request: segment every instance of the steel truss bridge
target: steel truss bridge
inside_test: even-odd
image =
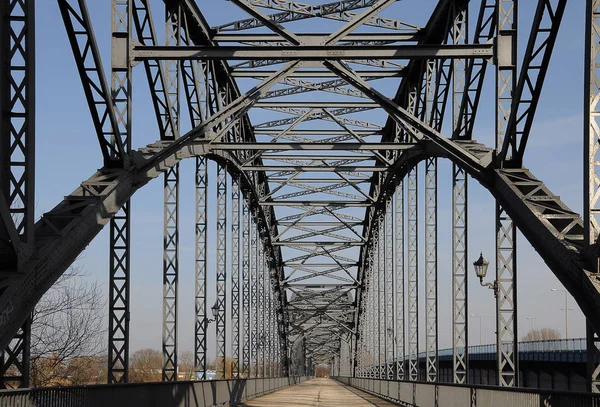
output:
[[[281,0],[229,0],[248,15],[241,20],[213,27],[201,12],[218,3],[181,0],[158,2],[165,19],[153,18],[149,0],[112,0],[110,72],[105,72],[85,0],[57,0],[91,117],[104,165],[47,213],[35,215],[35,0],[0,0],[0,251],[0,343],[3,381],[28,386],[30,319],[34,305],[105,226],[110,229],[108,383],[128,382],[129,337],[131,217],[130,198],[154,178],[164,179],[163,344],[163,381],[177,380],[180,161],[196,160],[195,370],[206,372],[208,326],[207,241],[216,240],[216,331],[218,377],[225,376],[225,356],[232,356],[232,378],[306,375],[315,363],[329,363],[338,375],[358,378],[434,382],[438,381],[438,261],[437,248],[438,208],[438,159],[452,161],[452,269],[453,382],[464,385],[468,379],[467,296],[468,179],[483,186],[495,199],[498,386],[518,387],[516,280],[516,233],[521,232],[576,301],[587,318],[590,362],[594,365],[600,329],[599,233],[600,229],[600,24],[600,0],[586,0],[586,33],[584,212],[577,215],[525,167],[524,157],[567,0],[534,0],[535,14],[518,27],[518,0],[443,0],[431,2],[431,15],[424,26],[392,18],[383,11],[404,6],[397,0],[344,0],[318,4]],[[154,143],[137,148],[132,130],[132,75],[146,76],[159,132]],[[483,145],[472,138],[484,85],[494,82],[496,133],[494,145]],[[425,349],[419,348],[419,313],[425,313]],[[599,368],[591,366],[590,389],[598,391]],[[419,377],[417,354],[426,352],[425,377]],[[400,85],[388,96],[381,85],[393,80]],[[425,286],[425,309],[419,307],[419,290]],[[419,225],[424,222],[425,246],[420,246]],[[209,212],[208,201],[216,201],[216,213]],[[525,49],[519,50],[519,38],[527,38]],[[259,111],[265,122],[252,121]],[[382,116],[380,125],[367,120]],[[208,232],[215,221],[216,237]]]

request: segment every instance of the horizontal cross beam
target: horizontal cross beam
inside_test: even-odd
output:
[[[379,151],[391,151],[406,150],[421,149],[421,145],[414,143],[323,143],[290,143],[278,142],[276,143],[239,143],[235,144],[221,143],[215,143],[210,145],[210,150],[257,150],[280,151],[298,150],[323,151],[335,150],[346,151],[361,151],[363,150],[370,151],[374,150]]]
[[[420,35],[413,33],[352,33],[345,36],[342,41],[365,42],[375,41],[388,42],[408,42],[419,41]],[[282,42],[281,36],[269,33],[261,34],[221,34],[214,35],[213,40],[217,42],[238,43],[252,43],[275,42]],[[309,34],[302,34],[297,36],[303,44],[314,44],[323,43],[330,34],[318,33],[311,33]]]
[[[281,47],[263,46],[252,47],[242,46],[223,46],[219,47],[207,46],[135,46],[132,51],[133,62],[139,62],[147,60],[255,60],[276,59],[284,61],[293,60],[339,60],[388,59],[392,60],[407,59],[465,59],[480,58],[489,59],[494,56],[494,46],[491,42],[484,44],[454,45],[410,45],[388,46],[363,46],[359,47],[332,45],[320,46],[285,46]]]
[[[389,69],[387,70],[357,70],[356,73],[362,77],[386,78],[395,77],[404,77],[404,70],[393,70]],[[277,72],[273,70],[240,69],[236,69],[231,73],[232,77],[249,78],[253,78],[258,79],[265,78]],[[329,71],[311,69],[313,70],[299,70],[287,76],[290,78],[337,78],[337,75]]]

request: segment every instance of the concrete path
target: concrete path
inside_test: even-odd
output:
[[[366,407],[379,406],[384,407],[396,405],[353,388],[345,386],[335,381],[328,379],[315,379],[257,398],[249,400],[244,403],[237,405],[243,407]]]

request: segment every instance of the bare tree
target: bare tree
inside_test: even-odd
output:
[[[131,357],[130,361],[129,382],[156,382],[161,380],[162,372],[162,355],[160,351],[149,348],[136,351]]]
[[[31,386],[36,387],[82,383],[90,374],[90,369],[98,370],[99,357],[104,351],[105,330],[103,320],[105,302],[98,282],[88,283],[85,279],[86,275],[82,271],[81,267],[72,267],[62,275],[36,306],[32,315],[31,346]]]
[[[178,378],[184,380],[195,380],[194,354],[190,351],[184,351],[178,358]]]
[[[315,367],[315,371],[314,373],[317,378],[321,378],[328,377],[330,372],[330,367],[327,365],[320,364]]]
[[[526,335],[521,338],[522,341],[532,341],[555,340],[561,338],[560,332],[553,328],[546,327],[544,328],[536,328],[529,331]]]

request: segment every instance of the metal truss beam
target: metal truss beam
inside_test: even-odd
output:
[[[170,46],[147,46],[137,45],[132,48],[132,59],[135,63],[147,60],[254,60],[276,59],[280,61],[300,60],[307,61],[340,60],[346,61],[376,59],[381,60],[434,59],[469,58],[488,59],[494,57],[494,45],[486,44],[452,45],[413,45],[373,46],[367,45],[358,47],[339,45],[307,46],[284,46],[280,47],[262,46],[249,47],[245,46],[220,46],[216,47],[204,46],[188,46],[184,47]]]
[[[345,0],[322,4],[315,5],[283,0],[273,1],[253,0],[249,2],[254,6],[284,11],[267,16],[272,22],[281,24],[283,23],[318,17],[328,19],[343,21],[349,21],[357,15],[350,11],[375,6],[379,0]],[[365,25],[397,30],[405,30],[416,31],[419,27],[396,20],[379,17],[374,17],[363,22]],[[256,18],[236,21],[212,28],[218,33],[226,31],[239,31],[259,27],[264,25],[264,19]]]
[[[507,132],[498,158],[503,161],[508,158],[512,162],[512,166],[521,167],[525,150],[550,62],[567,1],[563,0],[539,0],[536,10],[529,40],[525,53],[516,89],[514,89],[513,99],[516,103],[511,109],[507,125]]]
[[[172,92],[172,87],[177,85],[173,83],[174,73],[176,77],[177,63],[167,62],[166,71],[165,66],[162,62],[154,60],[144,61],[144,65],[159,129],[159,133],[162,139],[173,139],[178,136],[177,113],[177,106],[173,106],[172,103],[178,104],[180,102],[168,96]],[[133,10],[132,16],[137,36],[137,40],[142,44],[147,45],[158,45],[154,23],[148,0],[133,0],[132,4]],[[176,25],[168,24],[167,27],[175,28],[167,31],[167,44],[178,45],[178,37],[180,30],[178,30]]]
[[[117,116],[117,110],[107,81],[91,23],[89,14],[85,0],[59,0],[58,3],[77,67],[103,157],[105,165],[122,165],[128,161],[127,152],[127,142],[123,143],[123,137],[120,133],[123,124],[118,122],[122,115]],[[113,9],[122,7],[118,4],[113,4]]]
[[[384,43],[386,44],[398,42],[412,42],[419,39],[418,34],[410,33],[374,33],[350,33],[344,37],[344,41],[359,43]],[[229,34],[219,33],[212,37],[213,41],[220,43],[238,43],[251,44],[256,43],[259,45],[271,44],[275,46],[281,45],[281,37],[276,34],[267,33],[263,34],[253,34],[249,33]],[[324,42],[329,35],[324,33],[306,33],[297,35],[302,43],[317,43]]]
[[[467,60],[464,75],[459,75],[463,65],[460,59],[455,62],[455,68],[457,71],[454,76],[456,81],[463,82],[459,79],[464,78],[464,84],[462,100],[460,106],[460,110],[456,115],[456,123],[453,130],[453,139],[470,140],[472,135],[488,64],[488,60],[482,59]],[[482,0],[481,3],[474,35],[473,43],[485,43],[492,39],[496,34],[497,21],[496,4],[496,0]],[[466,41],[468,31],[462,27],[468,27],[468,19],[464,24],[458,25],[456,20],[455,25],[453,39],[455,43],[458,42]],[[465,13],[459,12],[459,16]],[[456,63],[462,64],[456,67]]]
[[[287,77],[295,79],[318,78],[337,78],[337,75],[329,71],[323,70],[317,70],[303,69],[293,73]],[[356,70],[356,71],[361,77],[374,78],[399,78],[403,76],[404,72],[403,70],[384,70],[376,69],[366,71]],[[239,69],[238,69],[234,69],[230,76],[237,78],[250,78],[261,79],[269,76],[276,72],[272,70]]]

